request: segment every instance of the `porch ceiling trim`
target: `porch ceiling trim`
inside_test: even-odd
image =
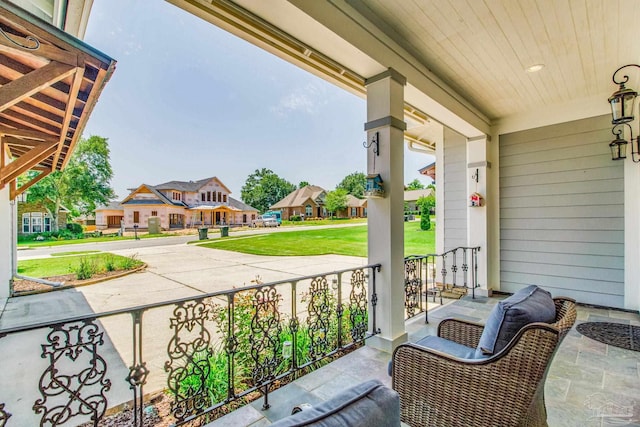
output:
[[[0,135],[2,147],[1,156],[9,156],[9,161],[0,161],[0,188],[10,185],[12,199],[50,173],[65,167],[104,86],[115,69],[115,60],[39,19],[20,8],[4,0],[0,0],[0,29],[5,37],[0,37]],[[13,182],[21,175],[31,170],[42,172],[19,187]]]

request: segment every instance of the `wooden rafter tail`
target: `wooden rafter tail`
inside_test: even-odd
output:
[[[78,121],[78,126],[75,131],[74,137],[69,146],[68,153],[72,153],[78,140],[82,135],[86,122],[92,111],[93,106],[95,105],[102,89],[97,90],[92,90]],[[96,78],[96,81],[102,81],[104,86],[106,79],[113,71],[115,67],[115,63],[114,62],[108,70],[100,69]],[[69,161],[71,156],[70,155],[66,155],[63,160],[60,170],[64,169]],[[56,163],[53,163],[53,168],[56,169]]]
[[[37,50],[33,51],[21,47],[10,42],[5,38],[0,37],[0,52],[4,52],[14,54],[31,57],[37,60],[45,59],[48,61],[54,61],[65,64],[70,65],[74,67],[78,65],[78,55],[58,48],[58,47],[48,44],[41,43]],[[34,44],[24,37],[13,35],[10,37],[15,41],[24,46],[28,46]]]
[[[14,146],[31,147],[48,144],[53,141],[43,141],[32,139],[26,139],[18,138],[10,136],[4,136],[3,138],[6,144]]]
[[[63,126],[60,133],[60,137],[58,147],[52,163],[54,169],[59,160],[68,132],[75,106],[75,101],[80,90],[84,74],[84,68],[80,67],[75,67],[75,73],[70,90],[64,117],[63,120]],[[78,136],[74,137],[77,139]]]
[[[50,156],[55,152],[57,145],[56,143],[49,143],[49,144],[36,147],[30,150],[25,154],[10,163],[0,170],[0,182],[7,184],[42,161]]]
[[[47,87],[65,78],[74,72],[78,68],[53,61],[48,64],[40,68],[34,70],[27,74],[0,87],[0,112],[5,110]]]
[[[39,174],[28,182],[24,184],[19,187],[15,188],[11,191],[12,187],[10,187],[10,200],[14,200],[17,196],[21,194],[29,188],[47,176],[52,172],[52,169],[48,168],[44,170]],[[12,185],[18,181],[13,179]]]
[[[59,140],[56,136],[42,132],[28,129],[17,129],[6,126],[0,124],[0,135],[13,136],[18,138],[22,138],[39,140],[49,142],[56,142]]]

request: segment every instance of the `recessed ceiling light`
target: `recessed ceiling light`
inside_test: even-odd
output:
[[[529,73],[534,73],[539,71],[543,69],[546,66],[543,64],[536,64],[526,68],[525,71]]]

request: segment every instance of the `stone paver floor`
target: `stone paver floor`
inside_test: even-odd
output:
[[[579,334],[574,327],[561,345],[552,363],[547,379],[545,389],[549,426],[600,426],[617,425],[640,426],[640,352],[626,350],[596,342]],[[363,381],[376,378],[390,386],[391,380],[387,373],[387,364],[391,355],[368,347],[364,347],[305,376],[268,395],[271,409],[262,410],[263,399],[256,401],[208,425],[210,427],[266,426],[290,413],[292,407],[301,403],[313,404],[327,399],[339,391]],[[424,317],[420,316],[406,323],[410,341],[414,341],[428,334],[435,334],[440,320],[449,317],[453,317],[476,321],[483,321],[499,298],[477,298],[473,300],[468,297],[461,300],[449,303],[428,313],[430,324],[424,325]],[[577,324],[587,321],[609,321],[640,326],[640,315],[632,313],[593,307],[579,306]]]

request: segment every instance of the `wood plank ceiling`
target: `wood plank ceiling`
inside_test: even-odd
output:
[[[50,173],[64,168],[102,90],[115,68],[115,61],[78,40],[47,24],[15,6],[0,1],[0,189],[9,184],[11,200]],[[40,172],[37,176],[19,187],[16,183],[18,177],[31,170]]]
[[[349,4],[374,23],[418,59],[435,74],[493,120],[525,112],[543,109],[552,105],[563,105],[582,98],[604,97],[601,102],[606,103],[606,97],[617,89],[611,81],[611,75],[619,66],[640,61],[640,45],[637,41],[637,23],[640,18],[640,0],[407,0],[399,1],[377,0],[346,0]],[[536,73],[525,73],[526,68],[537,64],[544,64],[544,69]],[[637,89],[640,75],[633,73],[630,86]]]

